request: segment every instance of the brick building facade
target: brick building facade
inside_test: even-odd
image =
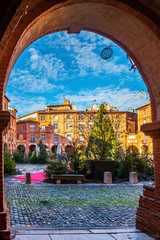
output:
[[[4,101],[3,99],[4,103],[4,110],[8,110],[10,114],[10,118],[7,128],[5,129],[3,139],[4,143],[6,146],[8,150],[12,155],[15,150],[16,152],[17,147],[17,135],[16,122],[16,118],[17,110],[15,108],[8,106],[8,103],[11,101],[6,97],[8,96],[4,96]]]
[[[135,151],[141,154],[146,153],[152,156],[153,152],[153,141],[151,137],[146,135],[141,131],[141,127],[145,124],[150,123],[152,122],[151,107],[150,100],[149,103],[145,105],[138,108],[137,109],[137,113],[138,119],[137,124],[138,122],[138,131],[134,133],[131,133],[127,135],[127,143],[128,147],[127,147],[130,152]]]

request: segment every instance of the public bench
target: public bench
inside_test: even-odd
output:
[[[81,184],[81,181],[84,180],[85,180],[85,176],[84,175],[74,174],[62,174],[56,175],[52,174],[51,177],[52,180],[56,180],[56,184],[61,184],[61,180],[76,180],[77,182],[77,184]]]

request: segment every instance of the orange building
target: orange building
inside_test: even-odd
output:
[[[17,138],[16,129],[16,118],[17,110],[15,108],[8,106],[8,104],[10,101],[7,96],[4,96],[4,99],[3,110],[11,112],[10,113],[10,121],[7,128],[6,129],[4,135],[4,143],[7,147],[10,153],[13,154],[13,153],[16,149]]]
[[[76,111],[76,104],[71,104],[69,100],[64,100],[64,104],[54,105],[50,105],[46,107],[46,110],[41,110],[22,116],[17,119],[17,148],[20,144],[25,146],[27,154],[29,151],[29,147],[31,143],[27,142],[31,140],[30,131],[32,130],[28,130],[28,134],[22,137],[22,122],[26,123],[30,121],[35,123],[31,125],[38,125],[37,130],[35,130],[35,140],[34,144],[38,145],[40,138],[50,151],[56,150],[58,145],[60,145],[63,151],[67,145],[71,144],[72,141],[76,141],[78,143],[86,145],[95,118],[97,114],[98,108],[96,103],[91,107],[87,108],[86,111]],[[126,148],[126,134],[134,132],[137,130],[137,114],[133,112],[121,111],[117,111],[112,107],[105,103],[105,107],[111,120],[114,129],[121,144],[122,148]],[[53,127],[52,137],[49,137],[47,130],[49,126]],[[25,133],[24,129],[23,133]]]
[[[135,151],[140,153],[141,154],[147,151],[151,156],[153,152],[153,145],[152,138],[149,138],[151,137],[145,135],[141,130],[141,126],[144,124],[152,122],[151,109],[151,105],[149,100],[148,104],[147,104],[136,109],[138,114],[138,129],[137,133],[129,134],[127,137],[128,150],[131,151]]]

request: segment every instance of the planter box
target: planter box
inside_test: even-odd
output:
[[[89,171],[89,177],[91,177],[93,179],[103,180],[104,176],[104,172],[107,171],[112,173],[112,179],[114,182],[115,178],[115,165],[114,161],[101,161],[87,160],[87,163]]]

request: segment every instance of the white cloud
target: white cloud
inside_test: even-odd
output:
[[[30,74],[29,71],[25,71],[25,72],[18,71],[16,75],[10,80],[10,84],[13,88],[14,89],[25,92],[45,92],[52,91],[56,89],[62,89],[65,87],[62,85],[54,84],[50,83],[48,79],[44,77],[42,77],[38,75]]]
[[[129,71],[130,64],[125,55],[124,51],[117,49],[118,47],[113,43],[111,41],[96,34],[89,32],[82,31],[79,35],[69,35],[65,32],[61,33],[52,34],[40,39],[27,50],[26,57],[24,65],[20,63],[19,68],[13,68],[9,82],[9,92],[16,100],[17,92],[19,92],[17,109],[21,112],[28,112],[40,109],[44,107],[46,100],[44,99],[38,100],[38,97],[43,93],[47,100],[47,104],[57,104],[55,99],[62,100],[67,98],[76,103],[79,110],[83,110],[90,105],[93,105],[95,98],[99,104],[100,103],[106,101],[111,105],[118,107],[123,103],[126,102],[121,109],[135,108],[146,103],[146,99],[132,98],[135,100],[127,100],[139,92],[130,90],[135,89],[135,83],[139,85],[137,89],[144,88],[139,82],[143,80],[138,72]],[[100,55],[102,49],[109,45],[116,46],[113,50],[114,52],[113,56],[108,60],[103,60]],[[116,87],[109,85],[112,81]],[[33,93],[37,93],[37,100],[34,96]],[[35,46],[42,43],[42,47]],[[59,91],[59,94],[56,98],[55,94]],[[26,96],[28,92],[31,96]],[[125,86],[129,83],[128,88]],[[95,90],[87,90],[91,88]],[[50,47],[47,45],[53,45]]]
[[[46,77],[52,77],[53,80],[57,81],[58,79],[61,80],[65,78],[66,76],[66,72],[63,61],[59,58],[55,57],[55,54],[51,53],[42,55],[39,51],[32,47],[32,48],[29,49],[30,56],[30,60],[31,64],[30,66],[31,70],[33,70],[37,72],[43,72],[44,75],[46,75]]]
[[[11,101],[10,105],[14,107],[18,110],[17,116],[21,116],[25,114],[40,110],[44,110],[46,106],[47,102],[47,100],[43,97],[35,97],[37,96],[29,97],[16,95],[12,94],[8,94],[9,97]]]
[[[84,90],[80,91],[77,95],[72,93],[68,94],[61,94],[57,96],[58,100],[66,98],[67,99],[71,99],[69,100],[73,103],[77,103],[77,108],[78,110],[82,110],[91,105],[92,107],[95,99],[99,105],[103,102],[107,102],[110,106],[114,106],[115,107],[119,110],[126,110],[134,108],[134,109],[140,106],[144,105],[149,101],[145,98],[140,98],[139,92],[137,91],[131,91],[131,90],[127,88],[121,89],[115,88],[114,86],[110,86],[108,87],[99,87],[93,90]],[[83,109],[80,108],[83,106]]]

